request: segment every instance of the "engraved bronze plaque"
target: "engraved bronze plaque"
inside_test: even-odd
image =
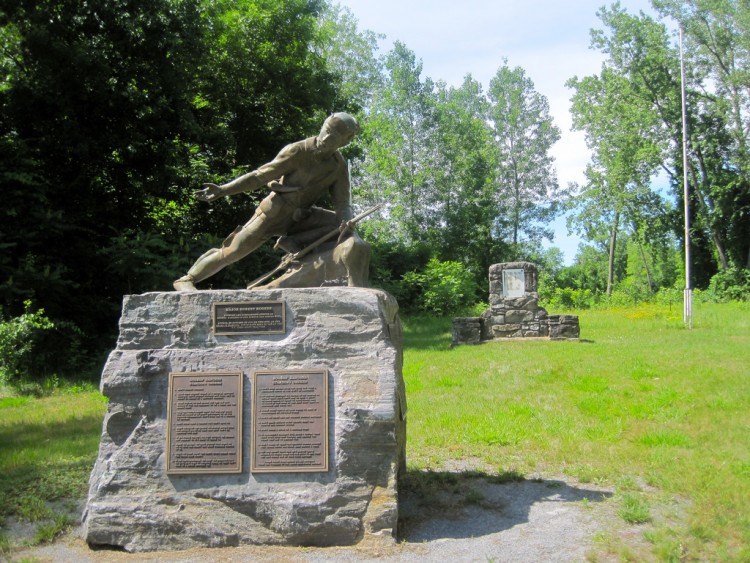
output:
[[[252,422],[251,472],[328,472],[328,370],[308,371],[261,371],[253,373],[252,400]]]
[[[192,372],[188,373],[170,373],[168,400],[167,443],[167,474],[242,473],[242,430],[243,372]]]
[[[285,334],[285,306],[283,301],[249,301],[247,302],[219,302],[213,303],[213,325],[214,335],[240,335],[263,334]]]

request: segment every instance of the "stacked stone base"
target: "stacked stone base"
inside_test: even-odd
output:
[[[125,297],[118,344],[109,357],[102,375],[101,390],[110,399],[102,430],[98,459],[91,475],[89,497],[83,520],[83,536],[91,546],[109,546],[133,552],[258,544],[297,545],[351,545],[367,539],[393,543],[398,519],[397,479],[405,467],[406,408],[402,371],[401,333],[396,301],[384,292],[359,288],[324,288],[247,291],[205,291],[189,293],[152,293]],[[256,473],[250,472],[252,373],[264,370],[328,370],[329,471]],[[239,474],[167,474],[165,460],[169,372],[218,372],[222,370],[244,373],[243,468]],[[286,310],[285,333],[272,335],[214,336],[212,328],[212,303],[283,300]]]
[[[485,334],[487,338],[526,337],[543,337],[549,335],[546,309],[538,307],[538,296],[534,293],[526,296],[511,299],[491,300],[491,307],[482,315],[486,325]]]
[[[578,339],[580,335],[578,317],[573,315],[548,315],[547,311],[538,305],[537,280],[536,266],[527,262],[514,262],[492,265],[489,272],[490,293],[489,297],[490,307],[479,317],[462,317],[453,319],[453,345],[462,344],[475,344],[493,339],[520,338]],[[502,273],[507,270],[515,271],[517,280],[523,282],[523,289],[520,295],[510,294],[509,289],[503,287],[504,277]]]
[[[452,330],[452,344],[478,344],[482,342],[497,339],[524,338],[548,338],[553,340],[579,339],[580,331],[578,317],[574,315],[554,315],[542,316],[535,322],[531,322],[515,324],[496,324],[490,314],[480,317],[458,317],[453,319]]]
[[[578,339],[580,336],[580,329],[578,316],[574,315],[551,315],[547,317],[548,329],[548,336],[552,339]]]
[[[483,327],[484,323],[484,319],[480,317],[459,317],[452,320],[452,332],[453,344],[479,344],[482,340]]]

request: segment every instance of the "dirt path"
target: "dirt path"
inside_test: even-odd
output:
[[[559,479],[514,481],[503,483],[486,476],[463,475],[457,478],[443,472],[422,490],[408,492],[401,504],[401,541],[393,545],[361,545],[343,548],[307,548],[256,546],[215,549],[197,549],[179,552],[128,553],[113,551],[92,551],[78,536],[80,530],[73,530],[53,544],[26,549],[13,554],[11,561],[25,560],[64,562],[135,562],[148,561],[171,562],[259,561],[319,562],[330,561],[439,562],[448,561],[514,562],[523,561],[584,561],[594,546],[593,539],[596,534],[607,531],[608,523],[617,522],[613,515],[612,491],[589,485],[576,485]]]

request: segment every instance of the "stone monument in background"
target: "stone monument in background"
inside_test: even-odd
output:
[[[578,316],[572,315],[550,315],[538,303],[538,271],[535,264],[528,262],[510,262],[491,265],[489,269],[489,308],[479,317],[461,317],[453,319],[453,344],[474,344],[492,339],[513,338],[577,339],[580,335]]]

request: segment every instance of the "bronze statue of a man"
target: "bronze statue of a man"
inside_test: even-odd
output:
[[[176,291],[195,291],[195,284],[215,274],[226,266],[243,258],[274,236],[279,236],[276,246],[292,253],[317,239],[323,233],[344,224],[352,218],[351,193],[347,163],[338,150],[348,144],[359,132],[359,126],[355,118],[344,112],[333,114],[326,119],[318,136],[287,145],[279,153],[274,160],[249,173],[223,185],[205,184],[205,188],[196,192],[194,196],[203,201],[210,202],[224,196],[253,191],[267,184],[272,192],[261,201],[252,218],[243,226],[237,228],[222,244],[221,248],[213,248],[198,258],[187,274],[174,282]],[[312,205],[326,193],[330,193],[334,211],[326,210]]]

